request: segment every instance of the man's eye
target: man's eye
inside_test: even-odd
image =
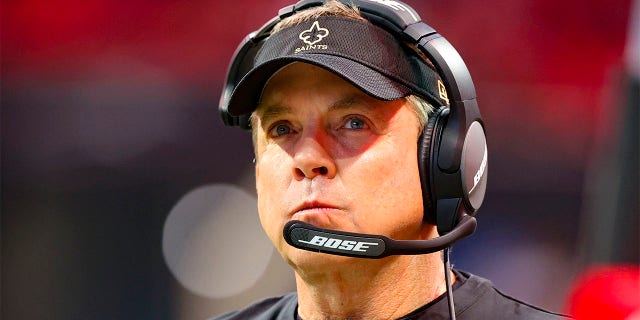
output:
[[[368,127],[366,123],[363,119],[356,117],[350,117],[352,118],[348,118],[344,126],[344,128],[351,129],[365,129]]]
[[[276,137],[288,134],[292,131],[290,126],[286,124],[278,124],[271,128],[269,133],[270,133],[271,136]]]

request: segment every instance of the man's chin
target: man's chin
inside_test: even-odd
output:
[[[361,259],[335,255],[310,251],[290,247],[284,255],[285,259],[293,268],[297,270],[299,269],[311,271],[315,269],[321,270],[325,270],[338,267],[343,267],[355,260],[361,260]]]
[[[286,261],[298,274],[313,275],[329,274],[335,272],[349,272],[349,270],[361,272],[368,266],[371,267],[382,260],[378,259],[368,259],[349,257],[309,251],[294,248],[290,248],[290,250],[283,255]]]

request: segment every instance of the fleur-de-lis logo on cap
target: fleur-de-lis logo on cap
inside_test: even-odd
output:
[[[313,45],[319,42],[324,38],[329,35],[329,30],[325,28],[320,27],[318,21],[315,21],[312,25],[310,29],[304,31],[299,34],[299,38],[305,43],[309,45]]]

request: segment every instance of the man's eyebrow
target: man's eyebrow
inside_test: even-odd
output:
[[[356,102],[356,98],[351,96],[352,97],[347,97],[337,101],[332,104],[329,108],[330,111],[335,111],[348,108],[353,107]]]
[[[373,98],[366,96],[353,95],[337,101],[330,106],[330,111],[352,110],[358,113],[362,113],[367,116],[378,121],[388,121],[388,115],[384,112],[380,112],[380,107],[383,107],[382,102]]]
[[[375,105],[368,102],[367,99],[357,96],[349,96],[335,102],[329,107],[328,111],[338,111],[351,108],[360,109],[364,111],[373,110]],[[275,118],[283,117],[282,115],[293,113],[293,109],[290,107],[278,104],[271,105],[268,105],[263,107],[259,106],[255,114],[260,118],[262,123],[270,123]]]
[[[270,105],[263,108],[259,108],[256,112],[262,123],[267,123],[271,121],[271,119],[279,117],[284,114],[292,113],[292,108],[279,105]]]

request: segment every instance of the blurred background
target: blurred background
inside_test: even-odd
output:
[[[1,276],[1,319],[201,319],[241,307],[254,300],[294,290],[293,276],[262,234],[256,214],[250,133],[223,127],[218,115],[217,104],[229,59],[241,39],[274,15],[290,1],[62,0],[3,0],[1,10]],[[632,312],[639,295],[638,177],[640,46],[640,1],[626,0],[516,0],[487,2],[476,0],[424,1],[406,1],[457,48],[472,73],[488,132],[490,174],[487,197],[478,215],[479,231],[453,248],[452,259],[456,267],[489,278],[505,292],[550,310],[575,313],[593,274],[606,274],[597,292],[624,292],[622,319]],[[611,279],[622,279],[623,287],[608,288]]]

